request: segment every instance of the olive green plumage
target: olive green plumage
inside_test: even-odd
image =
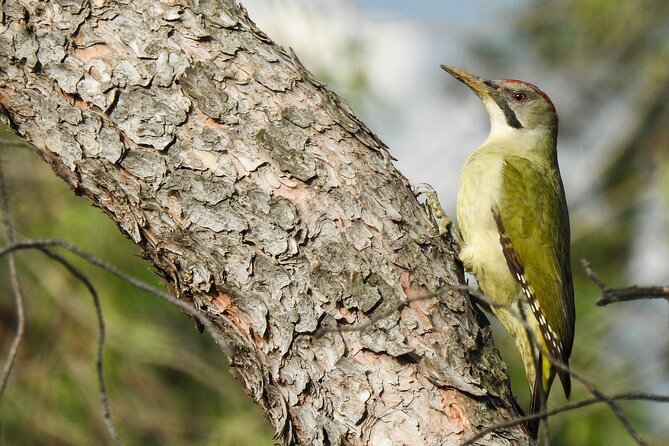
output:
[[[560,378],[566,395],[570,396],[570,374],[556,368],[528,339],[527,331],[554,358],[567,365],[572,347],[575,321],[569,243],[569,220],[564,192],[557,161],[557,115],[554,107],[545,94],[531,84],[518,81],[486,81],[464,71],[444,67],[448,72],[467,85],[483,100],[491,119],[491,133],[485,143],[469,157],[463,169],[457,203],[457,215],[463,243],[460,256],[466,268],[473,273],[486,297],[501,306],[491,308],[507,331],[513,336],[520,351],[532,394],[531,412],[539,411],[547,397],[556,372]],[[536,437],[539,421],[527,424],[529,432]],[[537,360],[541,360],[541,374],[535,373]],[[526,325],[518,316],[525,315]]]

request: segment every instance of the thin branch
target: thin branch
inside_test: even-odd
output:
[[[625,288],[612,289],[608,287],[604,281],[593,271],[590,264],[586,259],[582,259],[581,262],[586,274],[602,291],[602,295],[596,303],[599,306],[605,306],[611,303],[637,300],[644,299],[666,299],[669,303],[669,286],[641,287],[634,286]]]
[[[150,285],[125,273],[113,265],[100,258],[88,253],[73,245],[65,241],[57,239],[26,239],[0,249],[0,257],[14,251],[28,249],[39,249],[57,246],[65,249],[76,255],[91,264],[109,272],[138,289],[145,291],[169,302],[178,307],[198,321],[212,337],[219,346],[230,359],[234,356],[231,348],[213,323],[199,310],[189,303],[178,299],[170,294],[165,292]],[[220,319],[224,324],[229,324],[226,318],[221,316]]]
[[[669,287],[665,286],[649,287],[642,287],[632,286],[632,287],[616,289],[607,289],[596,303],[599,306],[605,306],[611,303],[645,299],[666,299],[669,303]]]
[[[62,264],[79,280],[85,285],[92,297],[96,311],[99,333],[96,360],[96,365],[102,409],[103,419],[107,430],[115,444],[119,445],[123,444],[112,422],[103,372],[103,353],[105,338],[104,320],[98,296],[90,281],[76,268],[60,256],[43,247],[42,252]],[[17,309],[17,327],[2,374],[0,386],[0,400],[3,395],[13,368],[20,343],[23,338],[25,330],[25,323],[24,300],[14,256],[10,251],[7,255],[11,283]],[[0,165],[0,207],[2,212],[6,238],[8,244],[14,244],[15,238],[9,208],[9,201],[3,171]],[[0,143],[9,144],[5,141],[0,141]]]
[[[15,259],[13,255],[9,254],[7,258],[8,263],[11,286],[16,306],[17,326],[0,379],[0,400],[1,400],[12,372],[16,359],[17,352],[24,335],[25,325],[24,299],[17,271]],[[6,239],[8,244],[13,244],[15,240],[9,208],[9,202],[2,167],[0,164],[0,209],[2,213],[3,223]]]
[[[599,400],[607,404],[626,429],[632,438],[640,445],[644,446],[648,444],[633,427],[631,423],[623,411],[621,406],[597,388],[594,384],[584,377],[567,366],[560,360],[552,355],[545,349],[540,341],[530,331],[528,337],[531,343],[535,345],[543,356],[555,367],[569,374],[578,381],[582,383],[593,396]],[[527,330],[528,324],[519,313],[509,305],[505,305],[513,316],[519,320]],[[482,295],[475,297],[490,305],[493,303]]]
[[[627,417],[619,404],[601,391],[590,381],[583,376],[568,367],[560,361],[555,358],[547,352],[545,352],[547,359],[557,368],[568,373],[575,379],[583,384],[594,397],[607,404],[626,429],[630,435],[639,445],[646,446],[648,444],[638,432],[634,428],[631,422]]]
[[[116,430],[112,421],[108,395],[106,388],[103,371],[103,359],[105,339],[105,327],[102,309],[97,292],[88,278],[68,261],[61,256],[44,247],[38,247],[38,249],[49,257],[62,265],[77,279],[84,285],[91,296],[94,304],[98,326],[98,338],[96,356],[96,369],[104,423],[107,430],[114,443],[121,446],[123,443]]]
[[[0,257],[11,254],[15,251],[29,249],[37,249],[63,265],[72,274],[83,283],[93,298],[97,316],[99,336],[97,349],[96,366],[97,372],[105,425],[115,444],[123,444],[112,422],[108,399],[103,372],[103,353],[105,333],[103,316],[97,293],[88,278],[63,257],[51,251],[48,247],[61,247],[80,257],[89,263],[105,270],[115,275],[131,285],[137,288],[157,296],[180,308],[199,322],[214,339],[222,350],[231,357],[231,350],[227,343],[213,323],[201,312],[189,303],[177,299],[171,295],[125,273],[113,265],[100,258],[88,253],[69,243],[58,239],[29,240],[31,239],[13,243],[0,249]],[[227,322],[225,318],[221,318],[222,322]]]
[[[597,397],[594,397],[582,400],[565,404],[557,408],[541,411],[533,414],[517,417],[507,421],[499,423],[483,429],[473,436],[459,445],[461,446],[470,446],[486,435],[498,430],[507,428],[522,424],[532,420],[549,417],[561,413],[571,411],[599,403],[606,402]],[[640,400],[664,403],[669,403],[669,395],[659,395],[636,392],[626,392],[609,396],[608,398],[613,401],[621,401]]]
[[[605,282],[593,271],[589,262],[584,258],[582,258],[581,261],[582,266],[587,276],[597,285],[600,290],[605,291],[609,289]]]

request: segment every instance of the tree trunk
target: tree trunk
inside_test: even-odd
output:
[[[450,292],[431,299],[413,301],[365,329],[314,334],[321,327],[350,329],[445,284],[460,284],[463,278],[450,241],[437,236],[428,216],[417,202],[406,179],[393,166],[387,149],[341,101],[308,73],[297,60],[259,30],[234,1],[159,2],[143,0],[123,5],[101,1],[19,2],[3,1],[0,35],[0,102],[4,119],[74,190],[107,213],[155,265],[174,294],[200,308],[227,338],[231,365],[241,384],[262,406],[285,444],[323,445],[330,444],[415,445],[458,444],[481,428],[514,415],[507,379],[484,319],[463,293]],[[515,427],[488,436],[477,444],[517,444],[527,436]]]

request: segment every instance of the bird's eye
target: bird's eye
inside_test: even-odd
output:
[[[515,101],[520,103],[524,102],[527,98],[526,94],[523,92],[515,92],[512,97]]]

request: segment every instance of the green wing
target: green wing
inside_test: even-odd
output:
[[[539,164],[518,156],[506,156],[502,174],[503,180],[497,211],[498,225],[503,224],[503,228],[524,270],[524,278],[531,287],[544,317],[561,342],[560,359],[567,365],[571,351],[574,333],[574,317],[573,286],[570,265],[570,236],[568,215],[562,182],[556,165]],[[567,392],[568,394],[568,375],[558,372]],[[548,342],[547,333],[543,333],[549,350],[553,350]]]

